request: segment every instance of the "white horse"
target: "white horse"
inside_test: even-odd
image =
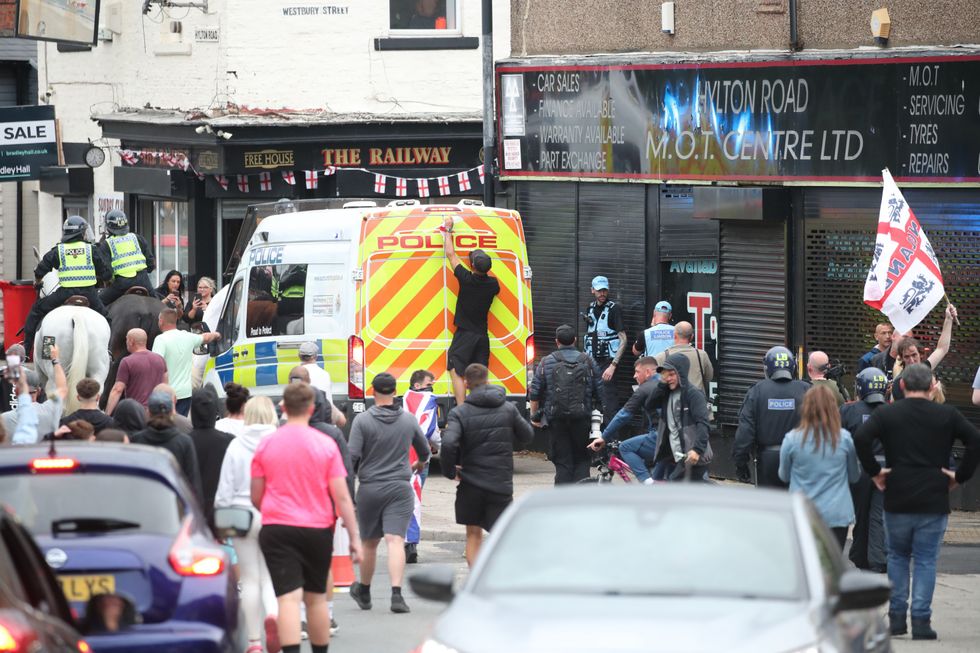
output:
[[[110,329],[108,321],[96,311],[89,308],[76,306],[62,306],[54,309],[43,318],[33,342],[35,366],[46,392],[50,397],[56,390],[53,379],[53,368],[50,361],[43,358],[42,353],[44,336],[53,336],[59,351],[60,360],[67,378],[68,392],[64,413],[69,414],[79,408],[75,386],[83,378],[92,378],[102,385],[107,377],[110,366],[110,357],[108,349],[110,338]],[[53,271],[44,276],[42,294],[47,295],[58,286],[58,271]]]

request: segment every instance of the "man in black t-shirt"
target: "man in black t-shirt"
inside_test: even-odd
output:
[[[457,405],[462,405],[465,399],[464,373],[467,366],[473,363],[489,366],[488,314],[494,298],[500,291],[499,281],[487,274],[492,264],[490,257],[481,249],[476,249],[469,253],[469,262],[472,272],[464,267],[461,260],[456,253],[453,238],[453,219],[446,216],[443,227],[445,232],[444,240],[445,254],[459,283],[459,290],[454,320],[456,328],[448,354],[448,365]]]

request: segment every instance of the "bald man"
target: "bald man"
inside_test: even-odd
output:
[[[710,401],[710,384],[713,379],[713,367],[710,358],[706,352],[693,346],[694,329],[690,322],[682,321],[674,325],[673,344],[664,351],[655,356],[658,365],[662,365],[669,354],[680,353],[687,357],[690,363],[689,371],[687,379],[690,385],[701,390],[705,395],[706,399]]]
[[[143,329],[135,328],[127,331],[126,346],[129,353],[120,363],[115,381],[109,396],[105,412],[111,415],[119,401],[125,398],[131,398],[146,406],[148,398],[154,387],[162,383],[168,383],[167,365],[163,357],[147,349],[147,334]]]
[[[807,372],[813,386],[824,385],[833,393],[838,404],[838,406],[842,406],[845,402],[843,397],[839,390],[836,382],[826,378],[825,374],[830,365],[829,358],[827,354],[821,351],[815,351],[810,354],[807,365]]]

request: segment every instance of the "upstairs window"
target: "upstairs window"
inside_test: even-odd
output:
[[[434,31],[445,30],[459,32],[459,0],[389,0],[390,6],[390,30]]]

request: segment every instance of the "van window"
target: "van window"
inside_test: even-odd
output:
[[[222,335],[218,343],[217,353],[222,353],[228,350],[237,339],[238,335],[240,319],[240,308],[243,285],[242,279],[238,279],[230,291],[229,296],[222,315],[219,322],[218,332]]]
[[[246,312],[246,337],[256,337],[290,335],[302,335],[304,331],[304,312],[306,292],[307,264],[257,266],[252,268],[249,275],[248,302]]]

